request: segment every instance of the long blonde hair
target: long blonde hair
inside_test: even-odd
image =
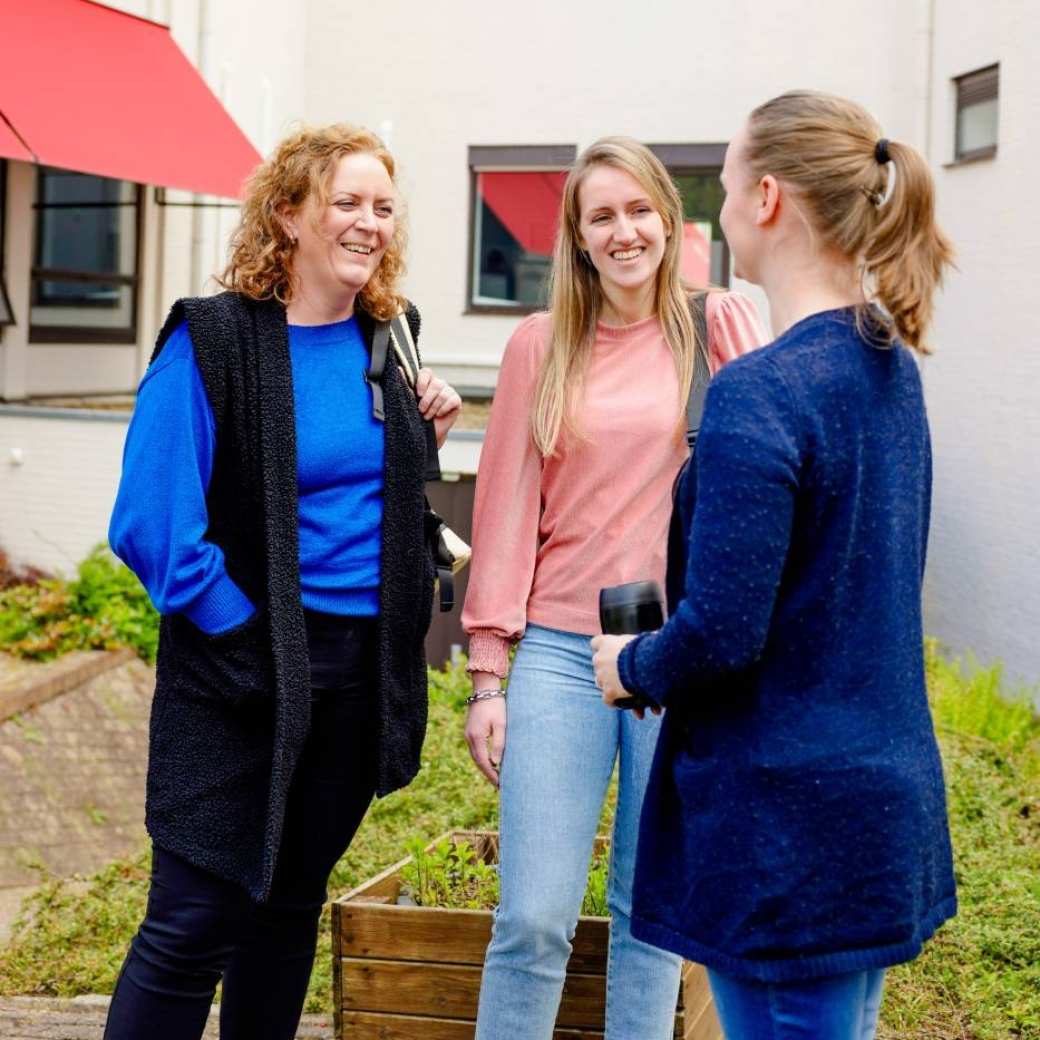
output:
[[[575,418],[575,400],[580,391],[604,301],[598,273],[581,249],[579,193],[586,174],[597,166],[610,166],[627,172],[645,189],[652,205],[662,218],[667,236],[662,262],[656,275],[655,310],[674,358],[680,388],[676,435],[681,438],[686,402],[693,376],[695,351],[706,347],[698,341],[688,302],[691,289],[681,280],[683,207],[679,192],[659,159],[647,147],[627,137],[606,137],[586,148],[569,172],[564,188],[559,226],[555,244],[550,291],[551,331],[550,345],[541,366],[532,413],[532,436],[542,456],[552,456],[564,430],[580,437]]]
[[[883,135],[879,124],[862,106],[845,99],[813,91],[791,91],[756,107],[749,118],[746,157],[755,180],[769,174],[791,185],[807,208],[813,226],[829,245],[860,264],[866,297],[880,303],[889,317],[888,336],[893,332],[908,346],[928,354],[925,338],[934,311],[934,296],[947,266],[953,263],[954,248],[935,221],[934,186],[928,164],[912,146],[894,141],[885,142],[894,170],[879,162],[876,150]],[[864,308],[860,315],[861,328],[878,322],[868,319]],[[896,178],[889,195],[889,177]]]
[[[370,153],[383,165],[393,182],[395,178],[395,161],[378,137],[366,129],[346,124],[336,124],[320,127],[304,127],[282,139],[269,159],[257,167],[247,182],[240,221],[231,238],[228,263],[216,280],[222,287],[258,300],[275,298],[287,306],[293,299],[292,270],[294,243],[280,217],[283,210],[298,212],[311,197],[321,206],[328,204],[328,189],[340,158],[351,153]],[[403,212],[397,207],[393,237],[373,275],[357,296],[361,307],[375,318],[387,320],[400,312],[406,302],[397,289],[404,270],[406,231]]]

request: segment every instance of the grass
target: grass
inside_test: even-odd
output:
[[[944,660],[930,643],[928,650],[929,687],[945,764],[961,906],[960,915],[944,927],[917,961],[889,971],[879,1036],[884,1040],[1037,1040],[1040,1036],[1040,723],[1027,698],[1003,694],[999,669],[982,669]],[[143,913],[147,886],[148,856],[144,855],[110,865],[86,881],[49,881],[30,899],[10,945],[0,952],[0,994],[34,993],[67,996],[111,991],[129,940]],[[332,874],[330,893],[341,894],[400,858],[414,838],[429,840],[450,829],[496,827],[496,794],[473,770],[461,736],[464,680],[460,670],[431,673],[431,717],[422,773],[411,787],[375,804],[353,845]],[[309,1011],[330,1010],[331,957],[326,913],[307,1003]]]
[[[944,760],[960,909],[958,916],[943,927],[918,960],[889,971],[879,1036],[887,1040],[1036,1040],[1040,1035],[1040,723],[1027,696],[1003,696],[999,668],[982,669],[944,660],[932,643],[928,649],[929,688]]]

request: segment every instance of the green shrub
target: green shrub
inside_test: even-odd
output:
[[[47,661],[74,650],[131,647],[145,660],[153,662],[157,650],[159,617],[138,579],[103,546],[97,546],[78,567],[76,579],[70,582],[57,578],[38,579],[33,583],[16,584],[0,591],[0,649],[16,656]]]
[[[421,839],[414,839],[407,844],[411,859],[402,870],[402,894],[410,898],[419,906],[465,909],[492,910],[499,903],[499,874],[497,868],[482,861],[465,839],[454,844],[444,839],[429,849]],[[607,893],[609,862],[609,845],[593,853],[581,913],[587,916],[608,917]]]

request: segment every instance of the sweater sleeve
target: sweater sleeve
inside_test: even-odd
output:
[[[507,676],[509,646],[522,635],[526,626],[526,609],[535,570],[541,502],[541,475],[542,461],[531,434],[531,410],[537,378],[544,316],[534,315],[517,328],[505,350],[479,464],[473,516],[473,554],[462,623],[470,637],[468,670]]]
[[[227,573],[222,549],[204,539],[208,524],[206,496],[212,471],[216,437],[214,418],[195,359],[187,324],[180,325],[173,333],[141,382],[124,449],[122,473],[109,530],[111,549],[138,575],[159,613],[183,613],[210,635],[228,630],[248,619],[256,608]]]
[[[623,686],[659,704],[674,704],[677,699],[696,696],[698,685],[753,665],[764,648],[790,540],[801,454],[797,414],[787,386],[771,360],[754,356],[725,368],[711,382],[697,452],[697,502],[690,533],[684,597],[661,630],[638,638],[624,648],[618,663]]]
[[[732,292],[713,292],[708,294],[706,305],[706,316],[709,328],[709,341],[711,349],[711,370],[713,375],[727,363],[765,344],[768,339],[756,306],[745,296]]]

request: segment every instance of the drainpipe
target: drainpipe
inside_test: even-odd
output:
[[[925,22],[923,31],[925,52],[923,65],[925,79],[923,95],[922,146],[922,153],[930,165],[933,149],[932,133],[933,127],[934,60],[936,0],[922,0],[923,14]]]
[[[920,129],[921,152],[930,168],[934,166],[932,161],[933,149],[933,121],[935,28],[936,0],[920,0],[921,16],[924,21],[922,32],[924,52],[923,68],[925,80],[923,85],[921,122]],[[928,377],[928,368],[927,357],[920,357],[918,363],[923,389],[927,395]]]
[[[203,281],[210,272],[206,270],[205,243],[206,222],[205,209],[195,207],[192,212],[192,233],[189,292],[193,294],[201,294]],[[212,34],[210,24],[208,0],[198,0],[198,41],[196,57],[197,67],[207,83],[212,83]],[[203,202],[203,196],[196,194],[192,196],[194,202]]]

